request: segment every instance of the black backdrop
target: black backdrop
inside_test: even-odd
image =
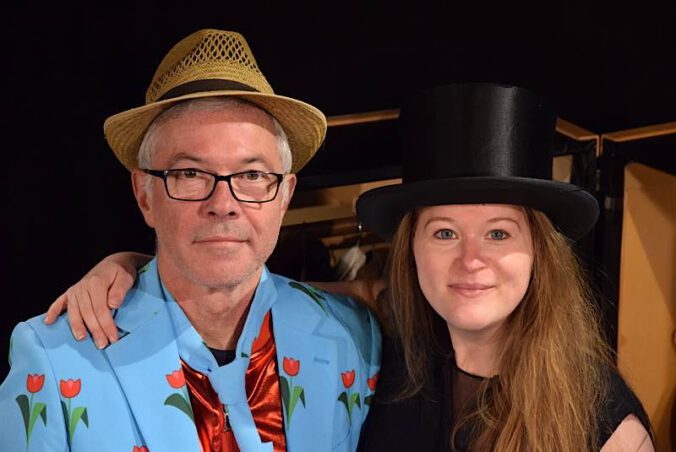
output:
[[[213,2],[26,2],[3,7],[2,24],[3,107],[0,111],[4,143],[2,155],[10,161],[3,183],[2,286],[4,291],[0,329],[0,350],[6,350],[13,324],[44,311],[48,304],[104,255],[120,250],[152,251],[153,240],[133,202],[127,173],[106,146],[101,129],[104,117],[141,104],[144,92],[157,64],[171,45],[195,29],[210,27],[238,30],[246,36],[260,65],[277,92],[308,101],[331,115],[399,107],[401,97],[415,89],[438,83],[458,81],[504,81],[540,90],[552,96],[561,117],[598,133],[676,120],[674,2],[668,6],[642,2],[629,9],[614,2],[557,2],[556,6],[534,6],[503,1],[500,7],[483,2],[445,2],[443,7],[417,2],[399,6],[393,2],[370,2],[368,6],[339,5],[320,9],[313,3],[284,2],[285,7],[272,7],[266,2]],[[344,149],[338,166],[312,165],[305,176],[330,173],[339,184],[342,172],[368,177],[368,171],[396,163],[390,142],[379,141]],[[0,361],[0,379],[8,368],[4,359]]]

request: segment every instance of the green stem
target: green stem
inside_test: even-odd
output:
[[[293,402],[293,393],[294,395],[293,386],[293,378],[291,375],[289,378],[289,399],[288,428],[290,432],[290,429],[293,410],[295,404]]]
[[[348,418],[351,426],[351,414],[352,408],[351,399],[351,395],[349,389],[346,389],[347,402],[348,414]]]
[[[68,398],[67,407],[67,414],[68,420],[67,418],[68,426],[68,430],[69,442],[72,446],[72,429],[71,408],[71,398]]]
[[[32,415],[33,401],[34,393],[31,392],[29,403],[28,414],[29,412],[28,420],[29,418],[29,425],[26,425],[26,429],[27,443],[26,450],[30,449],[29,448],[30,438],[29,431],[30,419]]]

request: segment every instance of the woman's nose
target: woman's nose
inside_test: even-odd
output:
[[[482,245],[479,240],[472,238],[461,239],[460,248],[460,255],[458,259],[462,266],[470,271],[485,267],[484,256],[484,251]]]

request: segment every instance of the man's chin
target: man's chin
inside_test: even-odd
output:
[[[258,278],[263,265],[256,265],[255,262],[251,262],[249,256],[243,256],[241,253],[235,256],[209,256],[212,258],[200,259],[198,266],[193,267],[193,275],[202,285],[213,288],[232,288],[248,281],[252,278]]]
[[[210,274],[201,274],[195,275],[195,282],[204,287],[213,290],[231,290],[241,286],[253,278],[259,278],[257,272],[253,271],[251,272],[225,272],[218,274],[208,273]]]
[[[207,256],[211,256],[229,258],[235,258],[240,254],[246,252],[246,242],[232,241],[212,241],[210,242],[200,242],[195,244],[197,248],[198,253]]]

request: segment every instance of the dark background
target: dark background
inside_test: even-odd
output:
[[[28,2],[2,7],[2,107],[0,111],[4,142],[3,157],[9,160],[9,170],[3,171],[2,272],[3,314],[0,318],[0,350],[6,350],[13,324],[44,311],[49,303],[105,255],[119,250],[153,251],[153,235],[145,226],[133,200],[127,171],[119,164],[103,140],[102,123],[107,116],[140,105],[155,68],[170,46],[194,30],[209,27],[236,30],[244,34],[267,78],[278,93],[302,99],[320,108],[329,116],[399,107],[402,97],[424,86],[459,81],[500,81],[532,88],[551,96],[561,117],[598,134],[676,120],[675,3],[631,2],[631,9],[616,2],[542,2],[537,6],[509,2],[451,1],[438,6],[417,1],[404,6],[393,2],[375,2],[355,7],[342,1],[321,9],[314,3],[284,2],[284,8],[261,2],[213,2]],[[327,135],[327,155],[308,166],[301,176],[331,175],[334,183],[374,178],[378,168],[396,167],[398,160],[391,141],[355,129]],[[0,379],[8,370],[4,359],[0,361]]]

